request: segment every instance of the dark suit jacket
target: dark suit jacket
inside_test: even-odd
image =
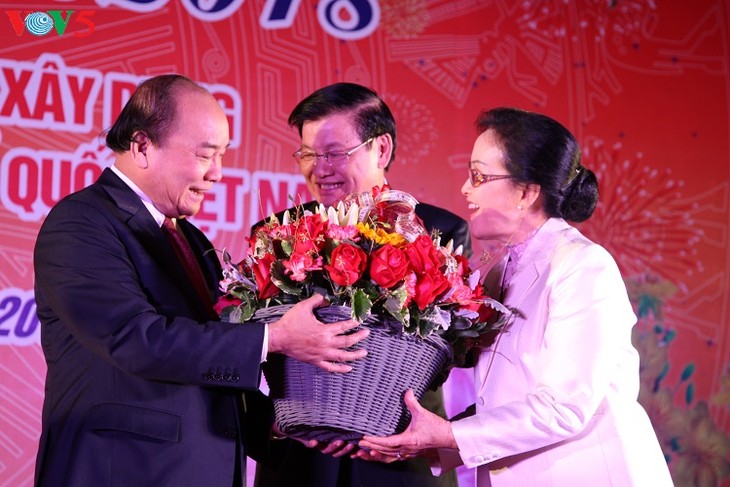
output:
[[[371,487],[457,487],[456,473],[452,470],[439,477],[433,477],[425,459],[416,459],[388,464],[347,458],[335,458],[306,447],[294,440],[273,440],[271,444],[269,461],[257,464],[255,482],[256,487]],[[455,246],[464,245],[464,255],[471,256],[471,243],[468,226],[465,220],[446,210],[429,204],[419,203],[416,207],[416,213],[428,230],[438,229],[441,233],[441,241],[443,245],[453,238]],[[427,391],[421,403],[427,409],[446,418],[442,392],[440,388],[435,391]],[[302,205],[301,209],[314,211],[318,205],[315,201]],[[256,229],[265,221],[260,221],[251,228]],[[280,222],[284,212],[280,212],[277,216]],[[289,209],[292,216],[296,209]]]
[[[40,443],[36,467],[36,486],[230,486],[243,477],[244,453],[241,423],[241,389],[257,390],[260,378],[260,363],[264,326],[257,323],[241,325],[205,321],[206,313],[167,240],[137,195],[108,168],[96,183],[60,201],[49,214],[40,231],[34,252],[36,304],[41,326],[41,342],[48,366]],[[187,220],[178,223],[197,255],[213,297],[220,277],[220,264],[209,240]]]

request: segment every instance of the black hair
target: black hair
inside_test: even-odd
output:
[[[594,173],[581,165],[581,154],[579,145],[575,138],[563,125],[549,117],[541,114],[508,107],[502,107],[484,111],[477,117],[476,124],[479,135],[489,129],[493,132],[504,154],[504,164],[514,182],[526,184],[536,184],[540,186],[544,211],[550,217],[559,217],[572,222],[581,222],[587,220],[595,210],[598,200],[598,183]]]
[[[358,134],[362,141],[385,134],[390,134],[392,141],[392,152],[387,168],[395,158],[396,140],[396,127],[394,118],[387,104],[371,89],[355,83],[341,82],[326,86],[317,90],[298,103],[291,113],[288,120],[289,126],[297,128],[300,136],[302,135],[302,128],[305,122],[320,120],[333,114],[346,113],[352,112],[353,120]]]
[[[116,120],[106,135],[106,145],[116,153],[122,153],[129,150],[132,139],[137,132],[144,132],[149,140],[156,145],[164,145],[175,124],[176,116],[176,96],[178,89],[183,87],[198,90],[205,90],[187,77],[176,74],[168,74],[150,78],[140,83],[124,107]]]

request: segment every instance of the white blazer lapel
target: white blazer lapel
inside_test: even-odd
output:
[[[483,283],[485,293],[490,297],[501,301],[500,297],[502,294],[502,285],[505,273],[508,254],[504,254],[500,258],[488,271]]]
[[[477,397],[482,395],[496,354],[500,354],[500,345],[504,348],[505,344],[500,344],[513,326],[521,326],[528,317],[521,312],[522,304],[525,299],[532,299],[542,291],[534,288],[540,277],[547,269],[552,255],[555,251],[562,229],[568,226],[562,219],[549,219],[538,231],[528,245],[519,261],[518,266],[511,281],[503,291],[501,302],[513,313],[498,336],[493,345],[480,356],[475,371],[475,377]],[[485,280],[485,289],[491,290],[496,288],[488,288],[495,281],[500,284],[505,271],[507,256],[490,271]]]
[[[553,218],[548,220],[536,233],[519,262],[518,267],[511,282],[503,295],[504,303],[509,308],[518,309],[522,302],[532,289],[541,274],[545,271],[556,248],[561,229],[569,225],[562,220]]]

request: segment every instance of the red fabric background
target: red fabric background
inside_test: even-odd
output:
[[[398,126],[397,160],[388,176],[391,185],[465,216],[467,210],[459,193],[475,134],[472,123],[480,109],[508,105],[544,112],[564,123],[581,141],[585,164],[597,173],[601,187],[601,206],[581,230],[610,250],[619,263],[640,317],[635,336],[644,361],[642,398],[663,441],[677,485],[705,485],[699,479],[728,462],[730,408],[730,260],[728,256],[730,157],[730,6],[726,0],[698,0],[694,2],[603,1],[369,0],[381,14],[372,32],[340,33],[318,17],[316,3],[302,1],[287,27],[269,29],[261,18],[274,3],[261,0],[207,2],[219,13],[204,12],[205,2],[156,0],[143,5],[129,0],[50,1],[0,4],[0,284],[0,485],[31,485],[43,392],[45,366],[33,314],[32,244],[47,207],[72,188],[87,184],[108,160],[97,140],[124,101],[124,93],[107,89],[119,80],[134,84],[143,77],[175,71],[218,88],[216,92],[234,102],[232,113],[234,145],[226,157],[227,192],[217,193],[196,220],[220,248],[241,254],[250,223],[291,204],[287,195],[307,196],[290,155],[297,147],[297,135],[285,125],[290,108],[314,89],[335,81],[354,81],[374,87],[393,108]],[[62,36],[56,28],[39,37],[18,29],[17,19],[31,12],[57,10],[68,23]],[[98,89],[85,112],[67,84],[77,70],[98,78]],[[450,406],[457,408],[469,386],[452,380]],[[351,12],[338,11],[341,23],[355,18]],[[38,59],[57,64],[41,66]]]

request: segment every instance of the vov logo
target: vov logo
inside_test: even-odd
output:
[[[17,10],[5,10],[5,13],[11,24],[17,36],[23,36],[26,31],[35,36],[44,36],[50,34],[53,29],[58,36],[63,36],[67,31],[69,25],[73,22],[74,27],[81,26],[80,29],[74,29],[73,36],[78,37],[85,37],[91,35],[95,29],[95,24],[91,18],[96,11],[90,10],[84,10],[80,11],[70,10],[63,11],[59,10],[38,11],[32,12]]]

